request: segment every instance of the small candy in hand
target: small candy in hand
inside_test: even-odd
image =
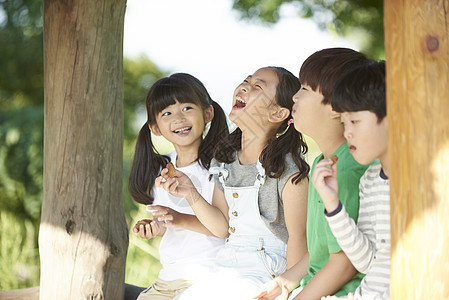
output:
[[[145,226],[146,224],[150,224],[152,220],[148,219],[142,219],[144,220],[140,220],[136,223],[135,228],[136,226],[137,230],[140,230],[140,225],[143,225],[145,231]]]
[[[166,166],[166,167],[168,170],[168,175],[170,178],[174,178],[176,173],[176,171],[174,167],[173,163],[169,162]]]
[[[333,161],[333,164],[337,163],[338,160],[338,156],[337,155],[333,155],[329,158]]]

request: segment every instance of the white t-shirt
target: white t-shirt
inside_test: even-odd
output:
[[[159,280],[170,281],[180,279],[193,280],[213,270],[215,266],[215,260],[217,252],[224,244],[224,239],[206,235],[180,228],[167,228],[159,246],[160,260],[163,267],[160,271],[159,276]],[[178,170],[188,175],[194,185],[206,201],[212,203],[212,198],[214,186],[214,180],[209,180],[210,174],[198,162],[186,167],[177,168],[176,163],[177,153],[174,151],[168,155],[173,163]],[[154,204],[166,206],[181,213],[194,215],[193,211],[185,198],[174,197],[161,188],[154,187],[152,191],[154,198]]]

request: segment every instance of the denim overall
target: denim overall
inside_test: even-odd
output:
[[[250,299],[258,294],[260,286],[286,271],[286,244],[278,238],[267,228],[260,215],[258,202],[259,190],[265,181],[265,171],[259,161],[257,167],[258,173],[255,177],[254,185],[245,187],[234,187],[225,185],[228,174],[224,164],[219,167],[213,167],[208,171],[212,174],[218,174],[219,180],[223,187],[228,206],[229,224],[229,236],[226,240],[225,246],[220,249],[217,255],[216,264],[218,265],[217,272],[213,275],[187,289],[184,293],[175,298],[175,300],[220,299]]]
[[[266,178],[265,171],[260,162],[258,161],[256,166],[259,173],[255,176],[255,181],[253,186],[241,187],[226,186],[226,180],[228,176],[228,172],[223,164],[219,167],[211,168],[210,173],[216,173],[224,189],[225,196],[229,207],[228,211],[229,219],[229,237],[226,241],[226,246],[219,251],[217,255],[217,264],[220,266],[236,269],[241,277],[249,278],[259,284],[262,284],[283,273],[286,269],[286,244],[273,234],[267,227],[260,215],[258,201],[260,188],[264,183]]]

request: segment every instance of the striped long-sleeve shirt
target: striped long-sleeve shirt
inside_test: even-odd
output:
[[[367,275],[362,280],[360,285],[355,292],[355,299],[371,300],[372,299],[390,299],[389,293],[390,279],[390,207],[389,180],[382,171],[380,163],[375,163],[367,169],[360,181],[360,202],[359,215],[357,224],[349,217],[341,203],[337,209],[326,216],[330,227],[339,244],[357,270]]]

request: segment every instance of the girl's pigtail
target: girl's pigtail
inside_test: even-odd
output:
[[[304,155],[307,153],[308,149],[307,145],[304,140],[302,134],[294,129],[294,126],[285,124],[289,127],[281,126],[280,132],[284,133],[276,138],[270,140],[266,148],[262,151],[260,160],[266,171],[268,176],[275,178],[279,178],[285,170],[285,156],[289,153],[291,153],[293,159],[299,170],[299,174],[292,179],[292,183],[297,183],[308,175],[310,168],[306,161],[304,159]]]
[[[229,134],[229,130],[227,124],[225,113],[219,104],[212,100],[211,101],[214,111],[214,116],[211,122],[209,130],[207,134],[201,143],[198,152],[198,157],[200,162],[204,168],[209,169],[211,160],[213,158],[216,145],[222,140],[227,139]]]
[[[129,191],[132,197],[136,202],[147,205],[152,204],[154,200],[151,194],[151,190],[154,185],[155,180],[159,173],[162,166],[164,166],[169,161],[167,157],[159,154],[154,150],[151,137],[151,132],[146,122],[139,132],[136,144],[134,156],[129,179]]]

